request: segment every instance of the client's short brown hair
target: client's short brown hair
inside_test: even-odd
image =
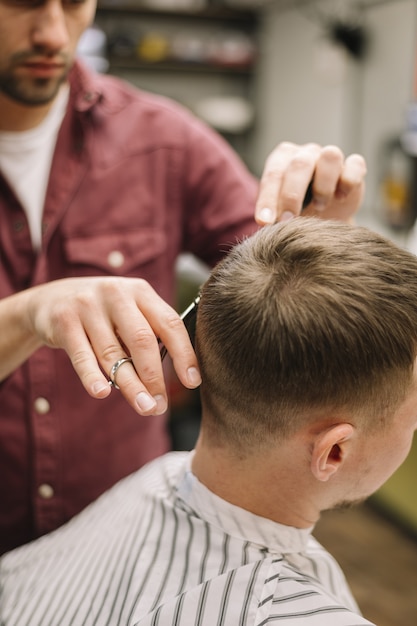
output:
[[[233,444],[243,452],[247,446],[264,445],[272,438],[285,437],[317,410],[347,410],[358,417],[366,429],[381,428],[410,388],[417,349],[417,258],[381,236],[361,227],[310,218],[297,218],[289,222],[265,227],[233,248],[226,258],[216,266],[202,289],[197,320],[197,352],[202,374],[203,426],[207,435],[219,443]]]

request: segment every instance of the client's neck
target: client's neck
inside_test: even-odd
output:
[[[302,474],[305,470],[299,464],[291,444],[281,446],[244,457],[234,454],[228,447],[208,445],[202,432],[198,440],[192,463],[192,471],[202,484],[224,500],[258,515],[282,524],[299,528],[309,528],[317,522],[319,514],[309,493],[310,489],[305,487],[306,481]]]

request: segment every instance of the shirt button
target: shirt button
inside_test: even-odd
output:
[[[38,488],[38,492],[40,497],[44,499],[49,499],[53,497],[54,495],[54,490],[51,485],[44,483],[46,484],[41,484]]]
[[[34,404],[34,408],[37,413],[41,415],[43,415],[47,414],[50,410],[50,404],[46,398],[42,397],[39,397],[35,399]]]
[[[119,250],[114,250],[108,254],[107,260],[109,265],[114,268],[119,268],[124,264],[125,258],[122,252],[118,251]]]
[[[23,220],[16,220],[13,224],[13,230],[17,233],[21,233],[19,232],[23,231],[25,224]]]

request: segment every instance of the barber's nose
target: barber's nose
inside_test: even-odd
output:
[[[65,12],[61,0],[44,0],[34,11],[34,19],[32,31],[32,43],[35,47],[44,48],[55,51],[61,50],[68,44],[69,36]]]

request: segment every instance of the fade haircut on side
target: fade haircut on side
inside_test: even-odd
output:
[[[367,430],[383,427],[411,387],[417,348],[417,258],[385,238],[362,227],[311,218],[297,218],[288,222],[265,227],[233,248],[226,258],[216,266],[202,289],[197,319],[196,347],[202,375],[203,430],[213,444],[233,445],[240,454],[266,445],[275,439],[287,437],[319,411],[346,411],[356,416],[359,426]]]

